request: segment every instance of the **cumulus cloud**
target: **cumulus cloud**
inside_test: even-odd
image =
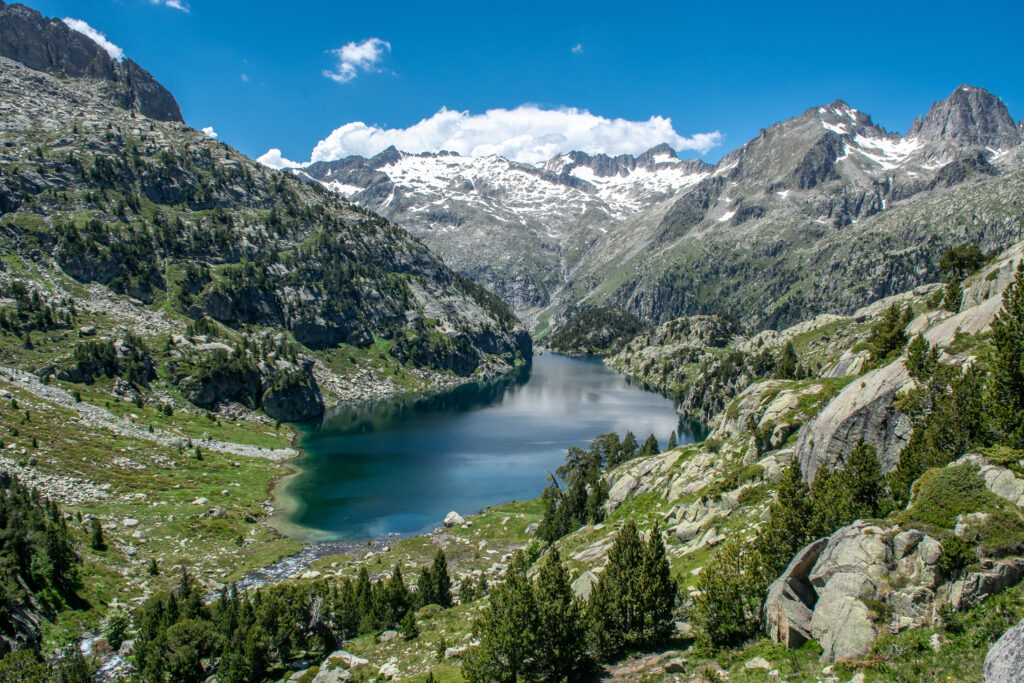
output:
[[[269,167],[277,169],[300,167],[306,165],[300,162],[295,162],[284,158],[280,149],[273,148],[264,154],[257,158],[257,161]]]
[[[335,70],[324,70],[323,74],[334,81],[342,83],[348,82],[355,78],[359,72],[380,71],[379,64],[385,52],[390,52],[391,48],[390,43],[379,38],[373,37],[359,42],[351,42],[340,48],[330,51],[335,57],[337,61]]]
[[[168,7],[187,13],[189,12],[189,4],[184,0],[151,0],[152,4],[157,5],[162,5]]]
[[[65,17],[62,21],[71,29],[87,36],[103,48],[109,55],[112,59],[123,60],[125,55],[122,49],[108,40],[104,34],[90,26],[89,24],[82,20],[69,17]]]
[[[583,47],[581,43],[577,43],[571,48],[571,52],[574,54],[582,54],[583,52]]]
[[[606,118],[576,108],[542,109],[533,105],[522,105],[514,109],[493,109],[480,114],[443,109],[407,128],[384,128],[359,122],[348,123],[336,129],[316,146],[311,155],[311,162],[334,160],[352,155],[371,156],[393,145],[400,150],[413,153],[452,150],[464,156],[500,155],[520,162],[535,163],[547,160],[561,153],[576,150],[592,153],[621,154],[638,154],[660,143],[667,143],[675,149],[704,152],[722,143],[722,134],[717,131],[684,136],[675,131],[670,118],[655,115],[645,121]],[[270,165],[281,164],[280,150],[271,149],[259,160]]]
[[[219,136],[212,126],[208,126],[203,128],[202,127],[202,132],[209,138],[215,139]]]

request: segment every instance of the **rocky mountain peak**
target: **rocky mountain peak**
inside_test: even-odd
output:
[[[106,81],[114,84],[113,99],[121,107],[136,110],[148,117],[159,120],[182,122],[183,118],[175,98],[152,75],[130,59],[115,60],[98,44],[87,36],[71,29],[58,19],[45,17],[37,11],[21,4],[9,5],[0,0],[0,55],[19,62],[32,69],[65,77]]]
[[[370,164],[372,168],[378,168],[392,164],[402,159],[403,153],[392,144],[384,150],[373,156],[370,160]]]
[[[964,84],[957,87],[946,99],[933,103],[925,117],[914,120],[907,137],[916,137],[925,141],[949,141],[961,146],[980,145],[1006,149],[1022,142],[1021,131],[1014,122],[1003,101],[983,88]]]

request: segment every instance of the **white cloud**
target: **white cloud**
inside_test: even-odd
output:
[[[303,163],[291,161],[283,157],[280,149],[274,148],[257,158],[257,161],[271,168],[279,169],[303,166]]]
[[[249,82],[249,78],[248,74],[244,73],[242,73],[241,76],[241,80],[244,82]]]
[[[103,33],[93,28],[89,24],[82,20],[69,17],[65,17],[62,21],[71,29],[87,36],[103,48],[112,59],[120,60],[124,60],[124,52],[121,48],[109,41]]]
[[[317,144],[311,155],[311,161],[330,161],[352,155],[372,156],[392,145],[400,150],[413,153],[452,150],[464,156],[500,155],[520,162],[533,163],[545,161],[561,153],[576,150],[592,153],[621,154],[638,154],[660,143],[667,143],[675,149],[705,152],[721,143],[723,135],[718,131],[682,136],[675,131],[670,118],[654,116],[645,121],[606,118],[576,108],[542,109],[533,105],[522,105],[514,109],[495,109],[479,114],[442,109],[434,115],[407,128],[387,129],[357,121],[343,125]],[[259,160],[276,167],[295,163],[280,159],[280,150],[272,149]]]
[[[161,5],[188,13],[190,9],[188,3],[183,0],[150,0],[153,5]]]
[[[385,52],[390,52],[391,46],[389,42],[373,37],[358,43],[351,42],[338,49],[329,51],[336,57],[337,63],[335,69],[322,71],[325,76],[337,82],[344,83],[350,81],[356,77],[360,71],[380,71],[378,65]]]
[[[209,126],[202,128],[202,132],[208,137],[214,139],[215,139],[219,136],[212,126]]]
[[[581,43],[577,43],[571,48],[571,52],[574,54],[582,54],[583,52],[583,47]]]

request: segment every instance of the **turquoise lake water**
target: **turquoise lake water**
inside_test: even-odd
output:
[[[586,446],[597,434],[632,430],[640,442],[652,432],[664,447],[672,430],[680,431],[679,444],[694,441],[690,427],[679,418],[670,399],[628,381],[595,359],[582,359],[546,354],[535,357],[531,366],[503,382],[483,386],[469,385],[432,397],[396,401],[329,412],[320,426],[307,428],[299,443],[305,455],[295,463],[300,472],[287,482],[286,495],[295,501],[290,520],[310,540],[379,538],[391,533],[407,535],[425,532],[439,525],[448,511],[455,510],[465,516],[490,505],[537,497],[546,484],[546,477],[562,463],[569,445]]]

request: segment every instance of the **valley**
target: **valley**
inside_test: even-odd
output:
[[[770,126],[714,164],[682,159],[665,143],[638,155],[564,152],[544,162],[395,149],[277,171],[186,123],[174,95],[138,65],[64,21],[0,2],[0,679],[35,681],[542,681],[1010,681],[1024,670],[1024,131],[998,96],[961,84],[900,136],[839,99]]]

